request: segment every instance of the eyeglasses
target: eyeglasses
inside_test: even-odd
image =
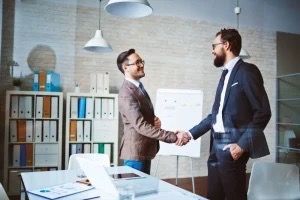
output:
[[[214,50],[217,45],[224,44],[224,42],[222,42],[218,43],[212,44],[212,49]]]
[[[138,60],[134,63],[128,64],[125,65],[130,66],[135,65],[138,66],[142,66],[140,65],[144,66],[145,62],[146,61],[140,59]]]

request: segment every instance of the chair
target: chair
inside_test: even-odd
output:
[[[97,162],[99,164],[105,167],[109,167],[110,165],[110,160],[108,155],[107,154],[91,153],[84,153],[80,154],[72,154],[69,159],[68,168],[68,170],[71,170],[80,169],[77,159],[78,157],[90,160],[91,161]]]
[[[1,183],[0,184],[0,199],[3,200],[9,200],[9,199]]]
[[[300,199],[299,182],[299,169],[296,165],[290,164],[276,163],[254,162],[251,173],[249,183],[248,192],[247,194],[248,200],[276,200],[296,199]]]

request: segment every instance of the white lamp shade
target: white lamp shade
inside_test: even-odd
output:
[[[111,52],[112,50],[112,49],[109,43],[104,39],[102,35],[102,31],[100,30],[96,30],[95,36],[90,40],[88,41],[84,47],[84,49],[93,52]]]
[[[148,1],[146,0],[110,0],[105,7],[105,10],[109,13],[113,15],[124,17],[133,18],[138,18],[150,15],[151,14],[153,10]]]
[[[242,59],[246,59],[250,58],[250,54],[244,49],[242,48],[240,52],[240,55],[239,55]]]

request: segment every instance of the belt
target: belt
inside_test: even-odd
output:
[[[213,138],[216,139],[231,139],[231,134],[228,132],[223,132],[225,133],[221,132],[213,132]]]

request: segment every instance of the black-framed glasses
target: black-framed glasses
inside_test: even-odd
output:
[[[139,66],[143,65],[144,67],[145,61],[140,59],[138,60],[134,63],[130,63],[129,65],[129,63],[125,65],[130,66],[134,65]]]
[[[214,50],[217,45],[224,44],[224,42],[219,42],[221,43],[216,43],[212,44],[212,49]]]

